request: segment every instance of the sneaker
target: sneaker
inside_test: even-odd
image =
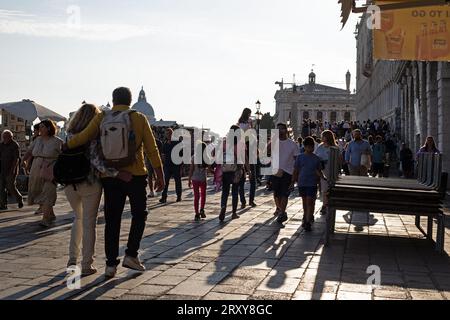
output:
[[[123,267],[138,271],[144,272],[146,270],[144,265],[142,265],[142,264],[137,257],[135,258],[129,256],[125,256],[124,260],[122,264]]]
[[[277,220],[278,223],[283,223],[288,220],[288,217],[286,212],[279,214]]]
[[[166,199],[162,198],[158,201],[161,203],[164,204],[168,201]]]
[[[105,277],[107,278],[111,278],[115,277],[115,276],[117,272],[117,266],[106,266],[105,269]]]
[[[225,217],[226,209],[224,208],[222,208],[220,213],[219,215],[219,219],[220,221],[224,221]]]
[[[67,264],[67,268],[69,268],[77,265],[77,260],[75,259],[69,259],[68,263]]]
[[[308,232],[312,231],[311,224],[312,223],[305,223],[303,228],[304,228],[305,231]]]
[[[255,207],[258,205],[254,202],[251,202],[250,205],[253,209]]]
[[[181,196],[180,198],[179,196],[176,201],[177,202],[181,202],[182,200]]]
[[[51,225],[51,221],[43,220],[39,222],[39,225],[42,227],[49,228]]]
[[[246,208],[246,204],[245,203],[241,205],[241,209],[245,209]]]
[[[278,207],[274,213],[275,218],[277,216],[279,216],[280,211],[278,209]]]
[[[18,208],[20,209],[24,207],[24,205],[23,201],[19,201],[21,202],[18,202]]]
[[[205,210],[203,209],[201,209],[200,214],[201,218],[204,219],[206,218]]]
[[[94,274],[97,273],[97,269],[95,267],[91,266],[87,268],[83,268],[81,272],[81,276],[89,276]]]
[[[201,219],[200,215],[197,215],[196,213],[194,221],[195,220],[196,221],[200,221]]]
[[[237,213],[233,213],[231,218],[234,220],[235,219],[239,219],[240,217]]]

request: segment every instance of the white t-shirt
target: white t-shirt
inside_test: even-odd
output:
[[[294,141],[290,139],[284,140],[279,140],[279,169],[281,169],[287,173],[291,175],[293,174],[296,157],[299,155],[299,150],[298,146]]]

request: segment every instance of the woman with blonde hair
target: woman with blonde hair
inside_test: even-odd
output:
[[[86,156],[90,161],[91,165],[91,169],[85,181],[75,185],[67,185],[64,190],[67,198],[75,214],[75,218],[73,223],[69,248],[69,256],[68,267],[76,265],[80,252],[82,252],[82,276],[90,275],[98,272],[93,265],[95,248],[97,216],[102,194],[102,187],[100,177],[115,177],[119,175],[119,171],[112,169],[106,168],[100,156],[100,144],[97,138],[83,147]],[[81,132],[88,126],[91,121],[100,111],[94,104],[83,104],[71,120],[67,130],[68,134],[68,138]]]
[[[38,204],[39,208],[37,212],[44,214],[40,225],[44,227],[49,227],[56,219],[53,209],[57,199],[56,184],[53,177],[53,166],[61,152],[63,141],[59,138],[55,136],[57,128],[53,121],[49,120],[44,120],[39,125],[39,135],[31,144],[22,161],[28,166],[29,162],[33,159],[30,172],[28,192],[28,205],[33,205]]]
[[[319,145],[314,153],[320,158],[325,177],[328,177],[329,174],[327,165],[329,160],[330,152],[330,147],[337,147],[335,136],[333,132],[329,130],[322,131],[321,140],[323,142]],[[321,210],[322,215],[327,213],[328,199],[328,190],[329,188],[327,180],[321,178],[320,183],[320,189],[322,194],[322,198],[323,206]]]

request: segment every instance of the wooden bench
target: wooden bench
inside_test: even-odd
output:
[[[338,161],[338,149],[332,149],[330,153],[329,170],[329,178],[330,186],[328,211],[326,219],[326,246],[330,241],[330,235],[334,233],[335,228],[336,210],[365,211],[379,213],[386,213],[416,216],[416,225],[419,229],[429,240],[433,241],[433,219],[437,220],[437,232],[435,244],[436,250],[443,253],[445,232],[444,220],[445,216],[442,209],[442,200],[444,200],[448,177],[447,173],[442,173],[442,156],[437,154],[419,154],[417,170],[417,180],[390,178],[375,178],[351,176],[340,176],[340,165]],[[426,233],[422,228],[420,223],[422,215],[428,217]]]

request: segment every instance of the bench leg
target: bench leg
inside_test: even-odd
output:
[[[420,215],[416,215],[415,222],[416,227],[420,229],[421,228],[420,221],[421,223]]]
[[[331,221],[330,226],[330,233],[333,234],[335,233],[335,227],[336,213],[336,209],[332,208],[331,209],[328,213],[330,216]]]
[[[329,244],[330,233],[331,225],[330,208],[329,206],[325,221],[326,225],[325,226],[325,246],[328,246]]]
[[[437,227],[436,246],[436,251],[437,251],[441,254],[445,253],[444,252],[445,231],[444,220],[444,214],[439,214],[437,218]]]
[[[427,233],[426,238],[429,240],[433,240],[433,218],[432,216],[428,216],[427,225]]]

